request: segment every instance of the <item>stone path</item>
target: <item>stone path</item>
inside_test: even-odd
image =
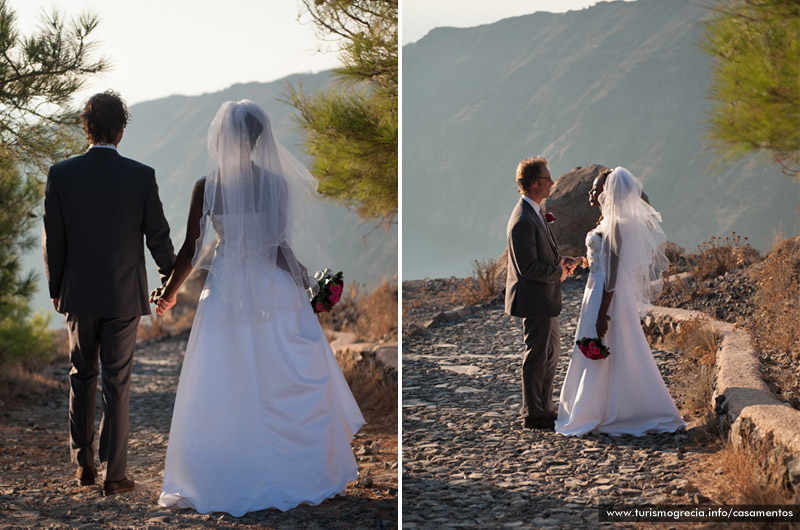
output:
[[[284,513],[276,510],[266,510],[235,518],[223,513],[199,514],[193,511],[162,508],[156,504],[162,484],[164,459],[176,388],[187,335],[138,345],[136,353],[131,398],[131,436],[129,446],[129,470],[138,487],[133,493],[104,498],[99,487],[78,487],[74,479],[75,467],[69,463],[67,435],[67,398],[66,375],[70,365],[62,362],[51,369],[51,377],[58,380],[60,388],[40,395],[20,396],[14,406],[0,409],[0,528],[82,529],[119,528],[151,529],[226,528],[324,529],[377,528],[397,528],[397,451],[396,426],[391,430],[366,425],[352,442],[359,462],[359,479],[349,485],[346,496],[334,498],[314,507],[302,506]]]
[[[522,351],[521,322],[504,314],[502,305],[486,308],[462,320],[421,331],[418,327],[403,340],[403,528],[592,528],[612,525],[598,523],[597,504],[689,504],[703,501],[690,477],[703,455],[691,447],[686,433],[650,435],[641,438],[594,435],[582,439],[568,438],[552,432],[521,429],[520,407],[521,401],[520,379]],[[582,284],[576,280],[564,283],[564,309],[561,316],[562,352],[555,383],[557,400],[566,371],[573,339],[582,297]],[[655,357],[668,386],[677,353],[656,350]]]

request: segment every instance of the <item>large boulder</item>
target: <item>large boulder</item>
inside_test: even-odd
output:
[[[593,164],[583,167],[578,167],[559,176],[552,187],[550,195],[543,203],[544,209],[554,215],[556,219],[550,226],[558,243],[559,249],[562,255],[573,256],[584,256],[586,252],[585,243],[586,233],[597,225],[600,214],[599,207],[590,206],[588,196],[594,180],[605,167],[597,164]],[[647,201],[647,196],[643,192],[642,197]]]

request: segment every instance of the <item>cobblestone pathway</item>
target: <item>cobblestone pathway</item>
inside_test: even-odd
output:
[[[422,331],[418,328],[404,339],[402,412],[403,422],[403,528],[592,528],[612,525],[599,523],[597,504],[690,504],[702,499],[690,479],[693,467],[703,456],[690,448],[686,433],[650,435],[643,437],[592,435],[580,440],[549,432],[522,429],[520,415],[521,397],[520,380],[522,349],[521,322],[504,314],[501,304],[479,311],[462,320]],[[565,375],[582,297],[582,283],[570,282],[564,284],[564,309],[561,316],[562,354],[555,381],[556,401]],[[656,350],[655,357],[668,386],[677,353]]]
[[[359,463],[359,480],[350,484],[345,496],[328,500],[317,506],[301,506],[287,512],[264,510],[236,518],[221,513],[199,514],[193,511],[163,508],[156,504],[162,485],[164,460],[176,389],[187,338],[183,336],[141,344],[136,349],[131,398],[131,435],[129,445],[129,473],[138,485],[133,493],[103,498],[99,486],[78,487],[74,479],[75,467],[69,463],[67,436],[67,404],[68,390],[65,382],[69,363],[54,366],[51,376],[61,382],[61,388],[41,395],[20,396],[20,401],[0,415],[0,528],[5,529],[176,529],[214,528],[309,529],[366,529],[397,528],[397,446],[394,431],[377,432],[367,424],[352,441]]]

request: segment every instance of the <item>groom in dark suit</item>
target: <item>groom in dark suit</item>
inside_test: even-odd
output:
[[[100,425],[99,460],[107,463],[103,492],[107,496],[135,489],[134,481],[126,476],[129,411],[130,381],[137,330],[141,315],[149,314],[148,292],[144,256],[143,236],[163,278],[168,277],[174,265],[175,256],[152,168],[119,155],[117,148],[129,117],[126,106],[118,94],[109,91],[91,96],[81,115],[84,132],[91,145],[87,152],[54,165],[50,168],[45,189],[43,250],[50,295],[56,310],[66,315],[71,359],[69,415],[71,458],[78,466],[76,477],[80,485],[94,485],[97,475],[94,460],[94,421],[97,379],[102,365],[103,414]]]
[[[560,350],[560,332],[558,320],[562,305],[561,284],[572,271],[571,258],[561,258],[540,203],[549,196],[553,181],[543,156],[522,160],[517,167],[516,180],[521,198],[512,212],[507,227],[508,258],[505,303],[505,313],[522,318],[525,347],[522,375],[522,413],[525,428],[553,429],[557,414],[552,405],[553,381]]]

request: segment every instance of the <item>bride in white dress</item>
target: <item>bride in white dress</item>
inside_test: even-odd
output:
[[[590,360],[575,345],[561,393],[555,431],[565,435],[583,436],[589,433],[626,434],[640,436],[650,432],[671,432],[686,426],[667,389],[657,367],[640,323],[648,305],[659,296],[663,280],[662,275],[668,263],[664,253],[665,237],[660,225],[660,214],[641,198],[642,183],[625,168],[619,167],[596,178],[590,193],[590,203],[600,206],[602,215],[600,224],[586,236],[587,255],[590,271],[585,289],[575,340],[585,337],[601,337],[611,353],[606,359]]]
[[[156,301],[159,315],[174,305],[176,292],[197,261],[209,221],[216,232],[216,251],[199,301],[181,373],[174,408],[159,505],[194,509],[202,513],[220,511],[236,516],[270,507],[286,511],[300,504],[316,504],[345,491],[348,482],[357,479],[357,465],[349,442],[364,421],[303,289],[308,286],[307,269],[300,263],[322,267],[326,262],[327,227],[322,216],[315,181],[305,168],[273,138],[268,117],[255,103],[246,100],[224,103],[208,128],[209,174],[195,185],[191,202],[186,240],[179,253],[174,270]]]

